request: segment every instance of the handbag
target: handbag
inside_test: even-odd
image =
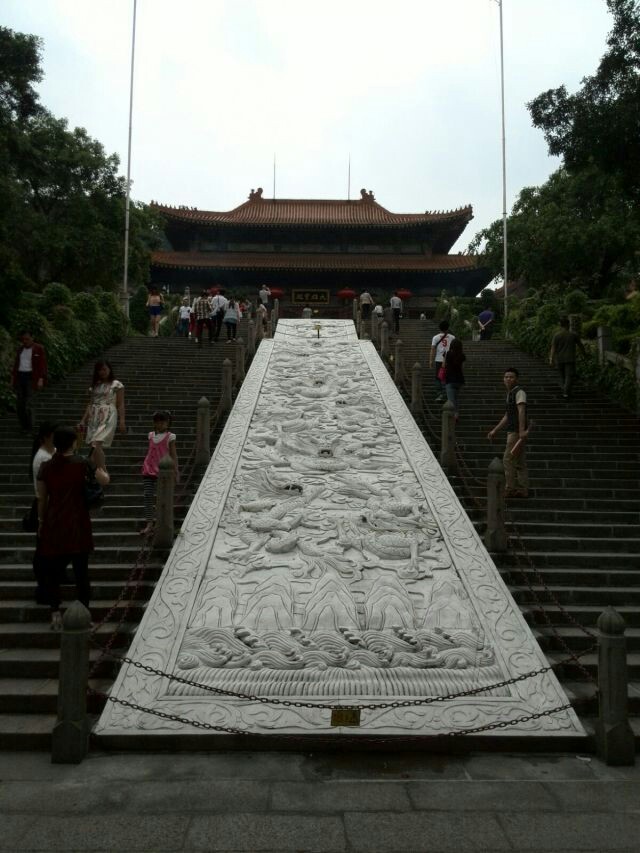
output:
[[[99,484],[95,478],[95,469],[90,465],[91,452],[85,463],[84,502],[89,511],[101,509],[104,499],[104,488]]]
[[[441,367],[439,369],[437,375],[438,380],[443,383],[446,383],[446,367],[444,363],[443,363]]]
[[[38,531],[38,501],[35,497],[29,509],[22,518],[22,527],[24,532],[35,533]]]

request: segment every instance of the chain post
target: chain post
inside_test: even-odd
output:
[[[274,307],[272,313],[272,321],[274,329],[275,330],[277,323],[279,319],[279,300],[277,297],[274,301]]]
[[[89,670],[89,635],[91,627],[91,616],[89,610],[80,602],[76,600],[67,609],[64,615],[61,639],[60,656],[57,721],[52,731],[51,742],[52,747],[51,758],[52,763],[63,764],[80,764],[86,755],[88,750],[89,727],[87,720],[87,690]]]
[[[635,762],[635,738],[627,716],[628,690],[627,656],[625,632],[626,626],[623,618],[611,605],[599,617],[597,625],[599,631],[598,654],[598,678],[599,718],[596,727],[596,740],[598,756],[611,766],[632,766]]]
[[[612,340],[610,328],[606,326],[597,326],[598,361],[601,367],[607,364],[606,352],[612,350]]]
[[[222,412],[226,413],[230,412],[232,405],[232,366],[231,362],[228,358],[223,360],[222,369],[222,383],[220,405]]]
[[[420,363],[416,362],[412,369],[411,394],[411,411],[415,413],[421,410],[422,404],[422,368]]]
[[[157,487],[156,510],[156,522],[153,542],[154,548],[169,548],[173,545],[174,531],[174,491],[175,473],[174,464],[171,456],[167,454],[160,461]]]
[[[265,336],[265,325],[262,316],[256,314],[256,326],[255,333],[256,347]]]
[[[455,411],[453,403],[447,400],[442,407],[441,440],[440,464],[445,473],[449,475],[455,472],[457,465],[455,449],[456,445],[455,430]]]
[[[256,325],[253,319],[249,319],[248,324],[248,334],[247,351],[247,355],[251,358],[255,355],[256,337]]]
[[[380,333],[380,353],[382,357],[388,359],[390,354],[389,343],[389,329],[387,321],[383,321],[381,326]]]
[[[358,312],[359,302],[357,298],[353,298],[353,320],[357,325],[358,319]]]
[[[378,332],[378,318],[376,312],[372,311],[370,319],[370,333],[371,341],[376,345],[379,337]]]
[[[395,345],[394,377],[394,382],[398,385],[400,381],[402,373],[403,349],[403,342],[399,339],[397,339]]]
[[[489,465],[487,480],[487,502],[486,515],[487,523],[484,540],[487,550],[494,552],[506,552],[508,545],[508,536],[505,525],[505,476],[503,462],[496,456]]]
[[[238,338],[236,344],[236,376],[239,383],[243,383],[245,376],[245,347],[243,338]]]
[[[208,399],[203,396],[199,401],[197,407],[196,440],[195,464],[200,470],[204,470],[208,464],[210,459],[210,404]]]

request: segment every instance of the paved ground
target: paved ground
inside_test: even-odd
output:
[[[275,753],[159,754],[93,754],[80,766],[52,766],[44,753],[0,753],[0,850],[17,851],[244,851],[312,851],[328,853],[335,851],[461,853],[468,851],[557,851],[640,852],[640,768],[608,768],[593,757],[570,755],[472,755],[467,757],[421,756],[303,755]]]

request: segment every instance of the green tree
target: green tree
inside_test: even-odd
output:
[[[564,85],[541,94],[528,105],[534,126],[543,130],[551,154],[561,156],[566,168],[572,172],[595,166],[607,174],[621,176],[620,191],[638,201],[640,194],[640,7],[637,0],[607,0],[607,5],[613,17],[613,26],[607,38],[607,49],[600,62],[596,73],[583,79],[580,90],[570,95]]]
[[[621,197],[621,176],[604,173],[594,165],[573,174],[562,168],[555,172],[543,186],[525,188],[520,193],[508,219],[509,265],[512,277],[525,279],[529,287],[538,288],[551,283],[567,288],[582,288],[593,297],[606,294],[617,281],[626,264],[633,264],[636,250],[640,243],[640,215],[635,205]],[[502,269],[503,245],[502,221],[498,220],[475,236],[470,247],[473,251],[483,250],[486,264],[498,276]]]

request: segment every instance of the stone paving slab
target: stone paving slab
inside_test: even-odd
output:
[[[571,755],[370,756],[355,754],[234,753],[228,754],[93,754],[79,766],[52,765],[47,753],[0,753],[0,850],[15,853],[48,853],[52,851],[175,853],[204,850],[220,853],[257,853],[261,851],[324,853],[451,853],[496,853],[503,850],[525,853],[638,853],[640,849],[640,767],[610,768],[591,757]]]

